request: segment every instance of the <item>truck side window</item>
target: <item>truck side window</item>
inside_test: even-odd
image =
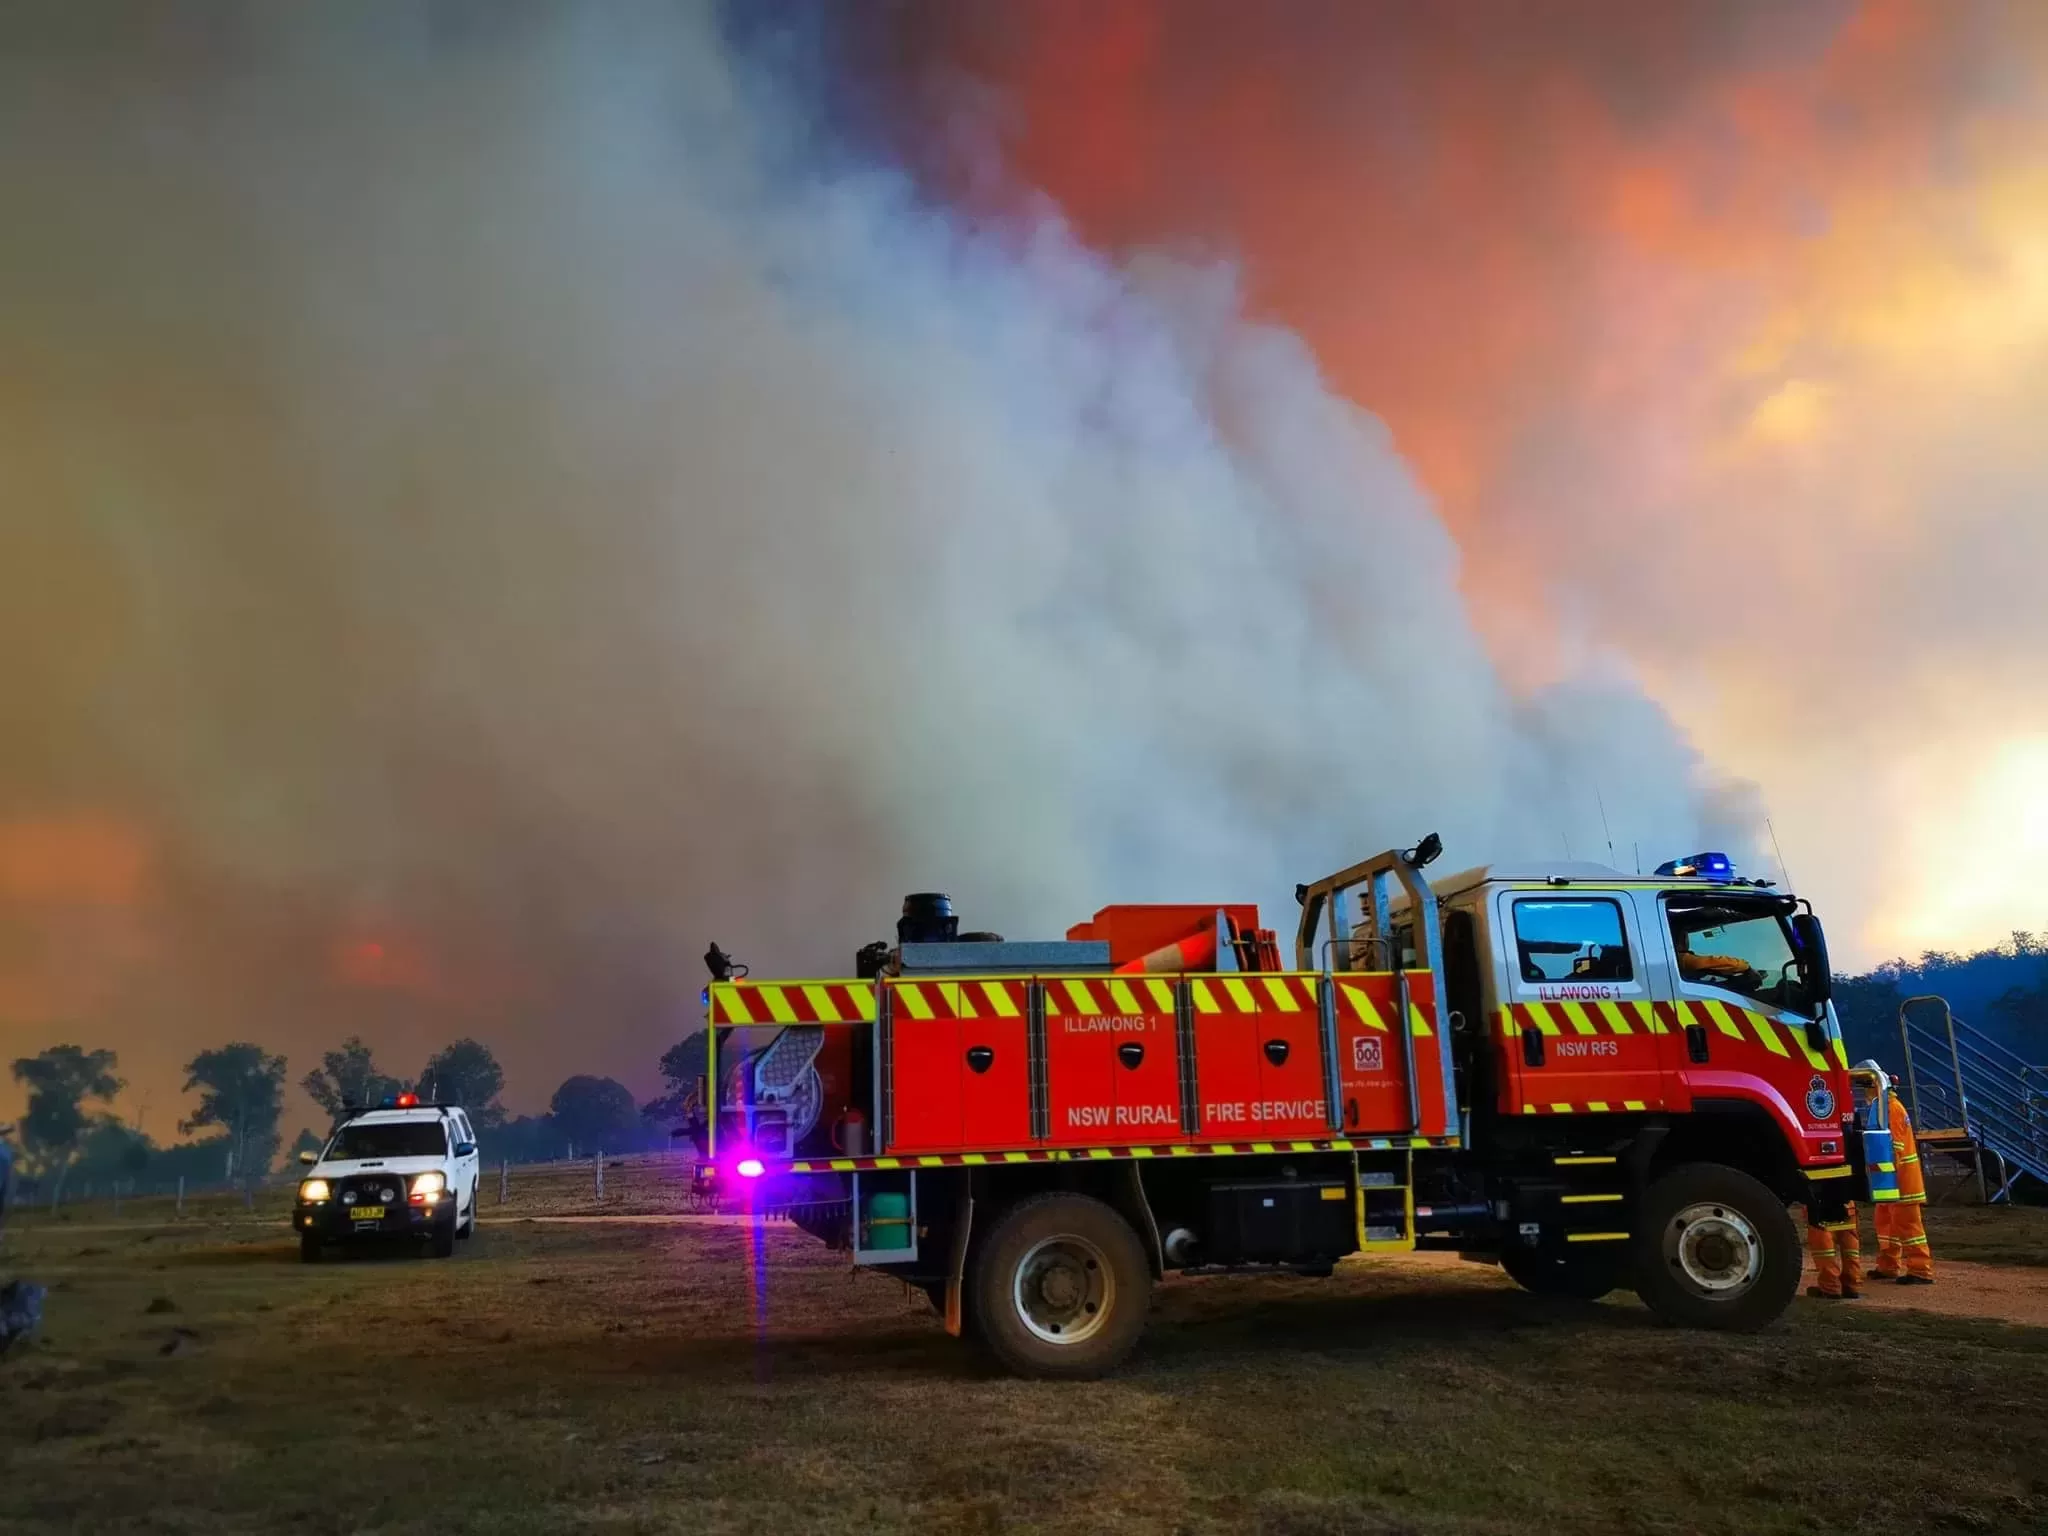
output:
[[[1516,901],[1513,908],[1520,979],[1527,983],[1633,980],[1633,970],[1618,904],[1610,899],[1573,898]]]
[[[1679,974],[1686,984],[1723,988],[1783,1008],[1798,1010],[1808,1006],[1785,922],[1776,910],[1737,902],[1701,902],[1670,900],[1666,909]]]

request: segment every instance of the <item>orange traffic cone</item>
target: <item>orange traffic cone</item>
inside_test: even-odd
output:
[[[1217,938],[1216,927],[1213,921],[1188,936],[1114,968],[1116,974],[1143,974],[1209,971],[1215,968]]]

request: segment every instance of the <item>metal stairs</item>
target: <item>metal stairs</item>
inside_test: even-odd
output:
[[[2048,1067],[2031,1063],[1955,1016],[1943,997],[1926,995],[1905,999],[1898,1013],[1909,1107],[1917,1140],[1923,1151],[1974,1158],[1980,1196],[1990,1203],[2008,1199],[2023,1174],[2048,1185]],[[1997,1162],[1996,1185],[1986,1178],[1985,1155]]]

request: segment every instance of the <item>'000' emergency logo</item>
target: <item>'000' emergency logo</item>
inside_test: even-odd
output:
[[[1833,1117],[1836,1106],[1836,1098],[1826,1079],[1816,1074],[1810,1081],[1805,1104],[1811,1118],[1817,1121],[1828,1121]]]

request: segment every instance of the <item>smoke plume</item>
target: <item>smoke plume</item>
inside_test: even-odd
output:
[[[296,1057],[361,1031],[402,1071],[458,1032],[493,1042],[527,1103],[569,1070],[610,1070],[637,1084],[693,1016],[708,939],[768,971],[840,972],[911,888],[949,889],[974,927],[1051,935],[1110,900],[1262,898],[1284,929],[1294,882],[1439,829],[1454,865],[1504,857],[1668,853],[1745,833],[1750,818],[1622,670],[1596,667],[1536,696],[1505,687],[1459,594],[1459,553],[1378,422],[1328,387],[1299,337],[1246,319],[1232,270],[1151,252],[1110,261],[1076,241],[1052,204],[1012,196],[1004,217],[969,219],[851,150],[699,8],[211,7],[205,20],[80,7],[11,13],[0,65],[1,252],[0,595],[0,846],[0,991],[10,1054],[65,1038],[119,1047],[131,1076],[222,1038],[255,1037]],[[58,878],[98,849],[109,879]]]

